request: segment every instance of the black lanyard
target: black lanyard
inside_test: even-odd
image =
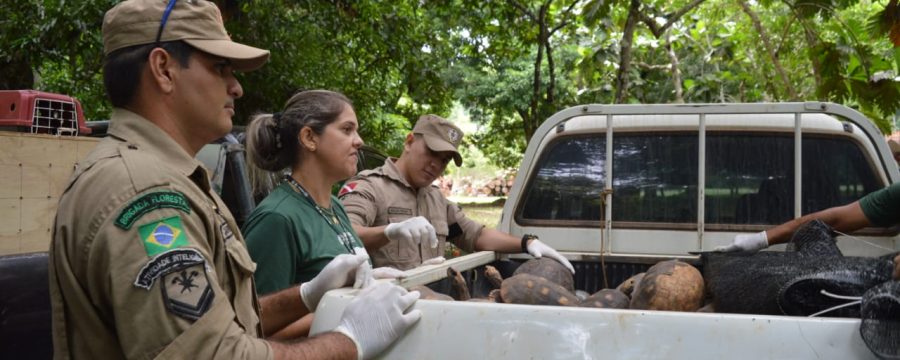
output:
[[[307,191],[289,174],[284,177],[293,190],[302,195],[316,210],[329,226],[337,235],[337,240],[352,254],[356,254],[353,245],[352,233],[347,227],[336,215],[333,208],[331,209],[330,218],[326,214],[325,209],[318,205]]]

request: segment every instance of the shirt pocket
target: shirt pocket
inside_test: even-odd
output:
[[[242,278],[250,277],[255,271],[256,265],[252,260],[245,246],[238,240],[233,239],[225,242],[226,253],[233,264],[234,264]]]

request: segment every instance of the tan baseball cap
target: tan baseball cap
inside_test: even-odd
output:
[[[413,133],[422,135],[428,148],[434,151],[441,152],[448,151],[453,152],[453,158],[456,165],[461,167],[462,161],[458,148],[464,134],[460,128],[443,118],[436,115],[428,114],[420,117],[413,129]]]
[[[260,67],[269,59],[269,51],[233,42],[225,29],[221,13],[213,2],[204,0],[125,0],[116,5],[105,14],[102,29],[104,54],[107,55],[116,50],[131,46],[155,43],[163,16],[169,1],[176,1],[160,36],[160,42],[182,40],[200,51],[231,60],[235,70],[250,71]]]

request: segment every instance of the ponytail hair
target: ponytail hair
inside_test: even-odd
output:
[[[326,90],[309,90],[296,93],[287,101],[283,110],[273,114],[260,114],[253,117],[246,130],[246,152],[251,166],[271,173],[263,174],[251,170],[251,183],[255,195],[266,194],[277,184],[282,172],[289,170],[300,162],[300,151],[304,151],[299,142],[299,133],[305,127],[309,127],[315,134],[322,134],[326,126],[332,123],[348,107],[352,107],[352,103],[344,94]]]

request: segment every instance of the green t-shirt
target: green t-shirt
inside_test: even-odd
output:
[[[244,227],[243,232],[251,257],[258,265],[254,275],[258,294],[266,294],[313,279],[336,255],[351,253],[338,237],[338,230],[350,237],[353,247],[364,247],[353,229],[344,209],[339,200],[332,195],[332,209],[343,226],[331,226],[308,199],[293,190],[288,184],[283,183],[267,196],[251,214]]]
[[[883,189],[870,193],[859,200],[861,208],[865,216],[872,224],[883,227],[895,225],[900,223],[900,182],[891,185]]]

